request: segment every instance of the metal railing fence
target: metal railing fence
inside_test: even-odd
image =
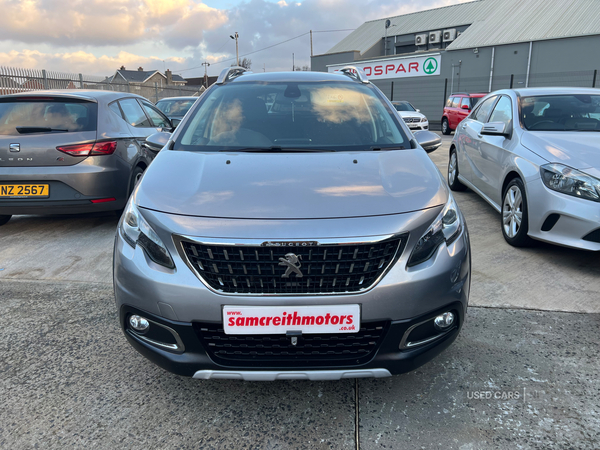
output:
[[[29,69],[0,66],[0,95],[5,95],[23,92],[54,89],[86,89],[103,90],[134,93],[142,96],[154,102],[166,97],[181,96],[198,96],[204,91],[204,86],[169,85],[154,83],[134,83],[121,80],[112,82],[111,77],[90,76],[82,74],[66,73],[34,69]]]

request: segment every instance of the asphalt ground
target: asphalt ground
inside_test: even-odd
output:
[[[514,249],[503,242],[497,213],[474,193],[469,191],[455,195],[470,227],[473,255],[473,280],[468,318],[457,341],[437,358],[414,372],[386,379],[330,382],[283,381],[271,383],[228,381],[199,381],[173,375],[153,365],[130,347],[118,327],[111,282],[112,243],[118,218],[111,214],[70,217],[15,216],[0,232],[0,448],[122,448],[311,449],[434,448],[457,449],[600,449],[600,388],[599,373],[600,277],[597,254],[541,244],[530,249]],[[445,174],[449,139],[444,137],[444,145],[430,156]]]

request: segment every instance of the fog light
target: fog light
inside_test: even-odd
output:
[[[445,330],[449,328],[454,322],[454,314],[451,312],[447,312],[435,317],[434,322],[435,328],[439,330]]]
[[[147,331],[150,325],[147,319],[138,315],[131,315],[129,319],[130,326],[135,330],[139,332],[143,332]]]

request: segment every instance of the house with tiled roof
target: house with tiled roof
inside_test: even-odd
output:
[[[124,68],[117,70],[113,76],[109,78],[111,84],[128,84],[132,86],[142,87],[151,87],[178,86],[182,86],[186,84],[186,80],[179,75],[173,74],[169,69],[164,73],[157,70],[144,70],[141,66],[136,70],[127,70]]]

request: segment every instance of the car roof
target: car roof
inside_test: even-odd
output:
[[[158,100],[156,103],[158,103],[162,101],[185,100],[196,100],[200,97],[192,96],[181,96],[177,97],[166,97]]]
[[[456,93],[450,94],[449,97],[466,97],[477,98],[486,96],[489,93],[470,93],[462,92],[458,92]]]
[[[73,98],[95,101],[101,100],[107,102],[121,98],[128,97],[134,97],[146,99],[140,95],[123,92],[105,91],[101,90],[71,89],[56,89],[54,90],[42,90],[23,92],[2,96],[2,98],[42,97]]]
[[[513,89],[519,96],[531,96],[554,95],[581,94],[596,95],[600,95],[600,89],[590,88],[564,87],[541,87],[537,88],[531,88]]]

